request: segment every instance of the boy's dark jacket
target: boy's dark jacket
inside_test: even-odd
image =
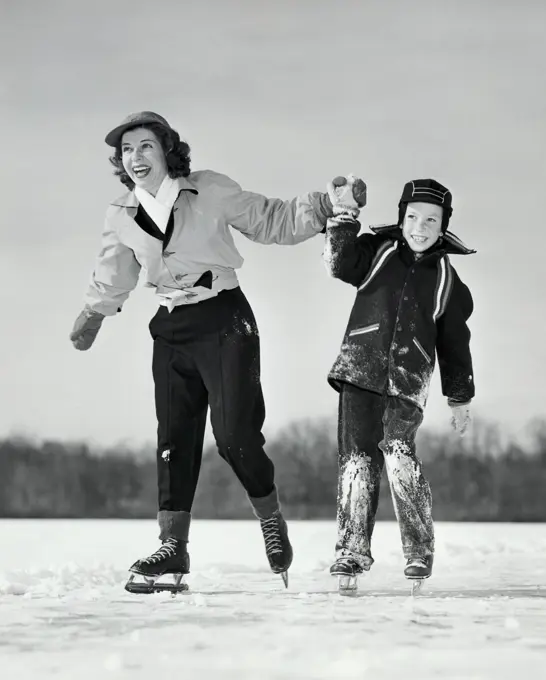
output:
[[[397,226],[371,227],[375,233],[357,236],[360,224],[351,221],[327,227],[324,257],[327,268],[332,276],[355,286],[358,290],[339,355],[327,377],[331,386],[339,392],[341,383],[346,382],[377,393],[405,398],[421,408],[425,407],[437,352],[443,393],[450,401],[467,403],[475,394],[470,346],[470,332],[466,323],[473,311],[473,301],[469,289],[460,279],[449,261],[448,255],[474,253],[449,231],[417,260]]]

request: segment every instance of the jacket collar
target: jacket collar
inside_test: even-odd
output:
[[[126,192],[111,202],[110,205],[128,208],[138,208],[139,202],[133,190],[126,191]],[[199,192],[196,186],[192,181],[185,177],[181,177],[177,179],[179,190],[179,194],[183,191],[189,191],[197,196]]]
[[[458,254],[465,255],[477,253],[477,251],[468,247],[453,233],[447,230],[443,236],[441,241],[431,248],[434,249],[441,250],[448,254]],[[399,240],[403,237],[399,225],[371,225],[370,229],[376,234]]]

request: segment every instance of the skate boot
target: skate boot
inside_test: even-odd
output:
[[[358,588],[358,575],[363,573],[364,569],[360,566],[356,560],[350,557],[339,557],[336,561],[330,568],[330,574],[338,577],[338,591],[341,596],[352,596],[356,595]]]
[[[270,568],[276,574],[280,574],[286,587],[288,587],[288,571],[293,559],[293,551],[289,540],[287,526],[281,512],[278,496],[277,488],[275,485],[270,494],[264,497],[248,497],[255,515],[259,520],[265,544],[266,553]]]
[[[433,559],[433,555],[431,554],[425,556],[415,556],[407,559],[406,566],[404,570],[404,574],[406,578],[412,581],[412,595],[417,594],[421,588],[424,580],[430,577],[432,571]]]
[[[276,574],[280,574],[286,587],[288,587],[288,570],[291,565],[293,558],[293,551],[289,540],[287,526],[286,522],[283,517],[280,510],[276,510],[271,517],[259,520],[265,544],[266,553],[271,570]]]
[[[188,590],[187,584],[181,583],[183,576],[189,573],[190,561],[186,542],[175,538],[166,538],[159,549],[149,556],[138,560],[129,568],[131,574],[125,588],[128,592],[143,594],[150,594],[155,592],[168,591],[174,593]],[[162,578],[167,575],[172,575],[173,579],[172,584]],[[135,581],[135,576],[142,577],[142,581]]]
[[[158,515],[158,520],[160,531],[159,536],[162,546],[150,556],[136,561],[130,568],[131,575],[125,587],[129,592],[148,594],[163,591],[168,591],[174,594],[188,589],[188,585],[182,582],[183,576],[189,573],[190,563],[187,546],[191,517],[190,512],[182,511],[159,510]],[[164,576],[172,576],[173,581],[164,580]],[[140,582],[135,582],[135,577],[139,577]]]

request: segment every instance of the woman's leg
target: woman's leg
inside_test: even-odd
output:
[[[264,499],[274,493],[274,466],[264,450],[265,439],[262,432],[265,416],[265,408],[260,378],[260,348],[258,331],[252,311],[241,290],[237,289],[224,298],[223,315],[225,322],[217,331],[204,339],[195,354],[197,364],[208,394],[211,416],[211,424],[220,455],[227,461],[250,497]]]
[[[262,431],[265,415],[265,408],[260,378],[260,346],[257,325],[249,303],[240,289],[223,294],[222,309],[218,316],[224,320],[217,332],[210,334],[200,342],[195,354],[196,362],[208,393],[212,427],[219,453],[230,466],[246,491],[255,514],[260,520],[270,564],[274,571],[286,571],[292,560],[292,551],[288,538],[286,524],[282,516],[274,476],[274,466],[264,449],[265,440]]]
[[[160,539],[164,540],[172,536],[187,541],[192,508],[200,471],[208,405],[206,389],[191,353],[191,347],[184,337],[176,338],[175,331],[181,327],[192,327],[197,309],[186,315],[184,309],[169,313],[165,307],[160,307],[150,324],[150,332],[154,341],[152,368],[153,373],[157,422],[157,471]]]

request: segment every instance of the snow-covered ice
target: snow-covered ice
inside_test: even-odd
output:
[[[402,575],[403,563],[397,526],[393,523],[377,523],[372,549],[376,561],[370,573],[362,577],[359,597],[341,598],[327,570],[333,558],[336,532],[335,522],[289,522],[289,531],[296,552],[288,589],[268,570],[258,522],[195,521],[192,527],[190,592],[173,598],[167,593],[148,596],[128,594],[124,589],[128,565],[158,547],[155,521],[0,520],[0,678],[21,680],[122,678],[223,680],[388,679],[497,680],[542,679],[546,672],[546,525],[436,523],[436,570],[418,598],[411,598],[409,585]]]

